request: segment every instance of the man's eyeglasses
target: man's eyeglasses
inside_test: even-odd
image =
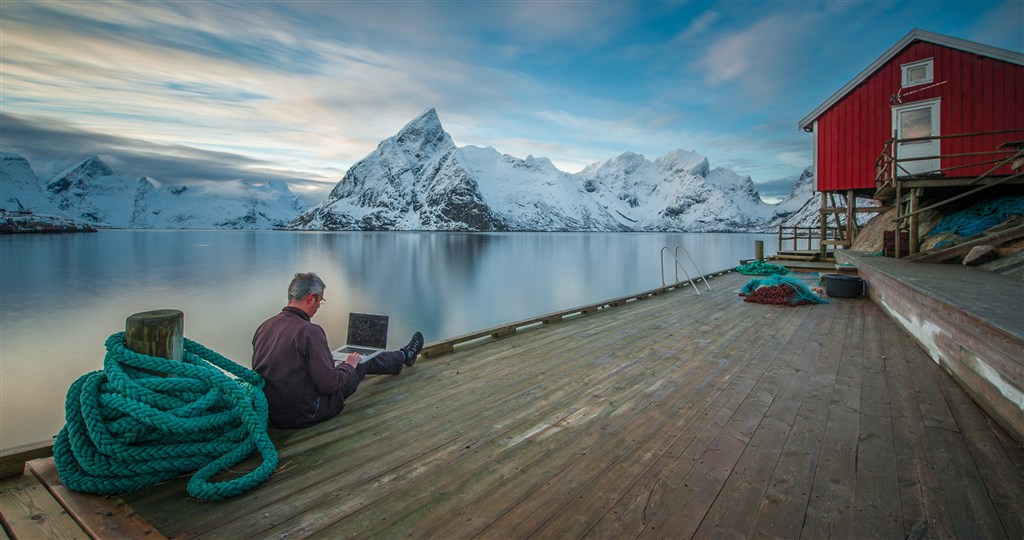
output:
[[[325,302],[326,304],[326,299],[322,296],[314,294],[313,293],[314,298],[317,298],[320,305],[323,305]]]

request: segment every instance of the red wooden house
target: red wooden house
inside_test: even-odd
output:
[[[824,240],[826,221],[845,213],[846,224],[829,243],[848,246],[856,232],[854,216],[857,196],[873,198],[900,207],[901,225],[909,228],[910,253],[917,251],[916,213],[923,190],[949,199],[994,185],[1010,185],[1021,182],[1021,147],[1024,143],[1024,54],[915,29],[799,122],[798,127],[814,134],[814,171],[818,190],[822,195],[822,234]],[[846,202],[845,207],[830,202],[839,194]]]

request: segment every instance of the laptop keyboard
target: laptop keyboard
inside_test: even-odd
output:
[[[337,351],[338,352],[344,354],[348,354],[353,352],[357,353],[361,355],[366,355],[371,354],[378,351],[375,349],[361,348],[359,347],[347,346]]]

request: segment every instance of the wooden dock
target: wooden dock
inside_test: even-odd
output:
[[[965,388],[970,396],[1017,441],[1024,441],[1024,285],[999,274],[957,264],[927,264],[859,254],[847,254],[842,258],[852,262],[869,284],[868,296],[899,325],[906,329],[940,366]]]
[[[787,538],[1024,538],[1024,450],[983,413],[947,374],[869,299],[833,299],[830,304],[784,307],[743,303],[736,293],[750,278],[732,273],[711,279],[712,291],[684,288],[595,312],[419,362],[399,375],[368,378],[340,416],[310,429],[273,432],[282,461],[264,486],[222,503],[200,502],[187,497],[183,478],[121,497],[136,520],[171,538],[692,538],[780,537]]]

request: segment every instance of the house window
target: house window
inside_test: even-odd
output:
[[[918,108],[899,112],[899,129],[901,138],[914,138],[929,137],[933,135],[932,118],[932,112],[930,108]],[[929,141],[920,141],[926,143]]]
[[[902,87],[908,87],[930,83],[934,80],[933,59],[930,58],[925,60],[901,65],[902,79]]]

